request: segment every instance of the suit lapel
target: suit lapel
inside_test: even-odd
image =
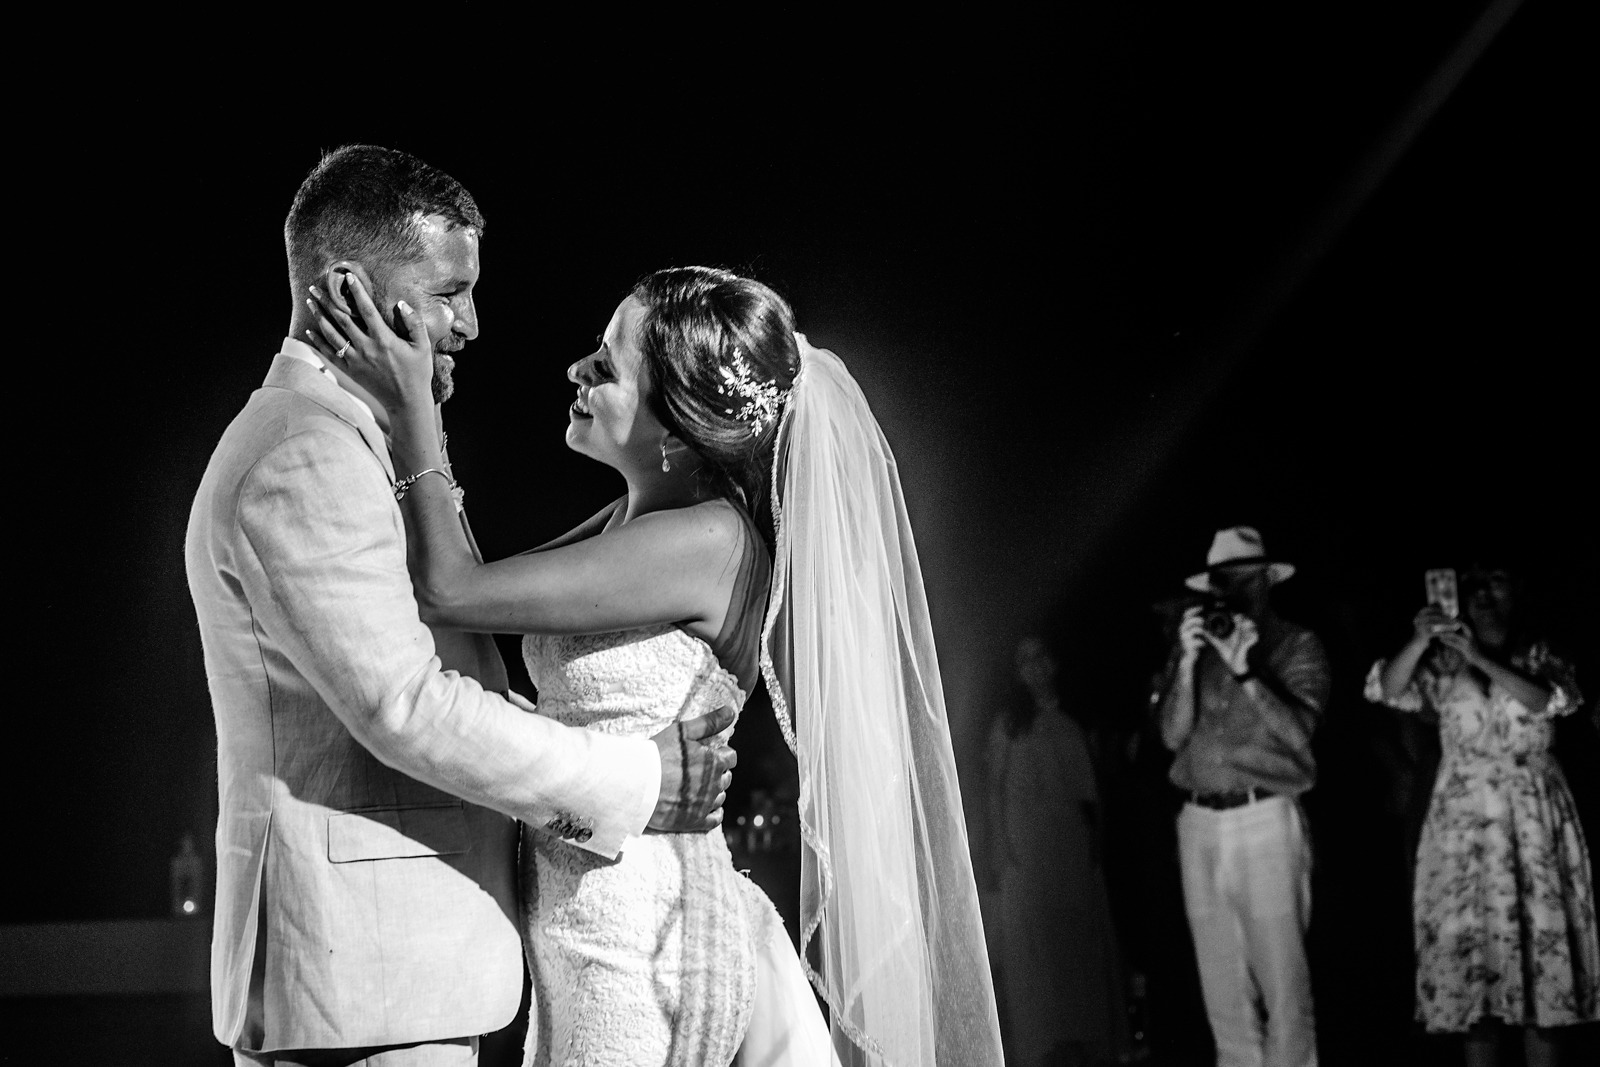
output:
[[[384,436],[366,407],[344,390],[327,374],[299,359],[280,353],[275,358],[263,383],[263,387],[280,388],[297,393],[318,404],[356,429],[370,449],[379,460],[392,484],[395,477],[392,462]]]

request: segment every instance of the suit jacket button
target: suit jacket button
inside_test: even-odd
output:
[[[593,833],[591,829],[585,827],[578,832],[575,839],[580,843],[588,842],[592,837]]]

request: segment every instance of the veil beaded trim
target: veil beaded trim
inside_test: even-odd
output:
[[[761,633],[759,662],[783,736],[798,761],[802,848],[800,960],[808,979],[829,1007],[833,1025],[852,1045],[847,1062],[891,1066],[1003,1064],[994,997],[929,615],[895,460],[859,387],[838,357],[797,335],[802,363],[778,426],[771,489],[775,542],[771,594]],[[814,969],[808,953],[815,941],[821,965]]]

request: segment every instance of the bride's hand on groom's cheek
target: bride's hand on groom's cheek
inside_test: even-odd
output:
[[[312,286],[306,302],[316,327],[305,332],[308,340],[322,356],[347,373],[384,405],[391,408],[413,402],[432,407],[433,352],[426,326],[418,312],[402,301],[396,305],[396,319],[410,337],[403,338],[387,324],[355,273],[336,272],[329,275],[327,288]]]

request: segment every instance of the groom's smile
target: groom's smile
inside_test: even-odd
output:
[[[390,312],[403,299],[418,311],[425,323],[434,351],[433,391],[435,402],[444,402],[453,392],[454,355],[480,332],[472,291],[480,275],[479,248],[481,233],[475,226],[453,226],[442,215],[429,215],[418,222],[426,257],[397,268],[390,278],[380,306]]]

